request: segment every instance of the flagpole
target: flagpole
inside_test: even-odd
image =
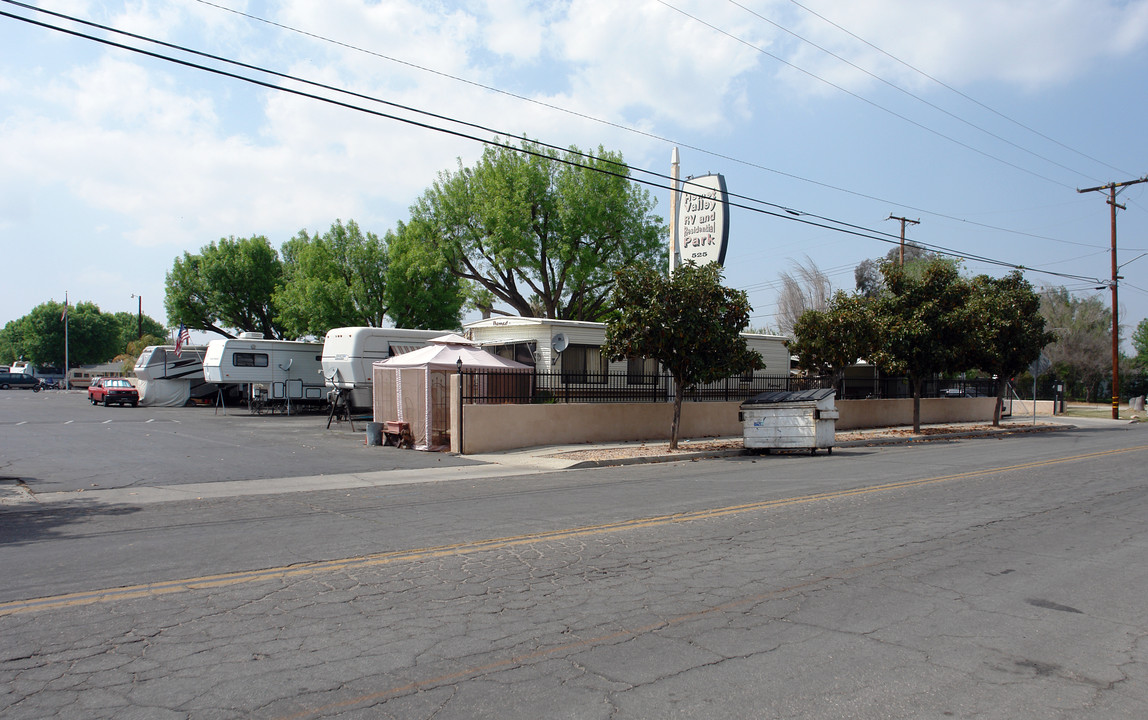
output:
[[[68,295],[66,290],[64,313],[65,337],[65,352],[64,385],[66,390],[70,389],[69,347],[68,330]]]

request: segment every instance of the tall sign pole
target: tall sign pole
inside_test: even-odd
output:
[[[679,182],[680,174],[680,163],[678,147],[675,147],[672,152],[671,167],[670,218],[669,248],[669,276],[672,276],[676,268],[679,264],[677,226],[678,208],[680,200]]]
[[[1079,193],[1107,190],[1109,196],[1107,201],[1110,206],[1111,246],[1111,279],[1109,283],[1112,300],[1112,406],[1111,415],[1112,419],[1119,419],[1119,357],[1118,282],[1121,278],[1118,274],[1117,249],[1117,209],[1127,209],[1115,201],[1119,189],[1148,181],[1148,175],[1139,179],[1078,190]]]

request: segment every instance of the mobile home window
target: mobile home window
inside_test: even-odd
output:
[[[608,366],[606,357],[602,353],[600,347],[587,345],[570,345],[562,354],[562,373],[563,381],[569,383],[584,383],[605,384],[607,380],[607,374]]]
[[[236,367],[268,367],[269,363],[269,356],[264,353],[235,352],[232,357],[232,364]]]
[[[633,357],[627,359],[627,383],[630,385],[653,385],[657,383],[658,377],[658,365],[655,359],[640,357]]]

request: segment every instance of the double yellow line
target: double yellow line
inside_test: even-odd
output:
[[[627,520],[617,522],[409,550],[373,554],[349,558],[302,563],[259,570],[211,575],[0,603],[0,616],[43,610],[47,610],[221,588],[234,585],[401,563],[508,548],[543,542],[625,531],[773,509],[789,506],[892,491],[989,475],[1014,472],[1126,453],[1148,450],[1148,445],[1143,445],[953,474],[851,489]]]

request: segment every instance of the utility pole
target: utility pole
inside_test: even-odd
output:
[[[1139,179],[1077,190],[1078,193],[1082,193],[1106,190],[1109,196],[1106,202],[1110,205],[1111,241],[1111,278],[1108,284],[1111,290],[1112,304],[1112,336],[1111,340],[1112,368],[1112,406],[1111,415],[1112,419],[1119,419],[1119,371],[1118,366],[1119,358],[1118,283],[1119,279],[1117,257],[1117,208],[1126,210],[1126,207],[1117,203],[1116,198],[1119,189],[1148,181],[1148,175]]]
[[[676,268],[680,263],[678,252],[677,222],[678,208],[680,200],[679,194],[680,163],[678,147],[674,147],[672,152],[671,165],[670,211],[669,256],[668,276],[672,277]]]
[[[907,218],[894,216],[891,213],[887,220],[900,220],[900,248],[899,263],[903,268],[904,262],[905,238],[906,223],[914,224],[915,225],[920,223],[920,220],[911,220]]]

